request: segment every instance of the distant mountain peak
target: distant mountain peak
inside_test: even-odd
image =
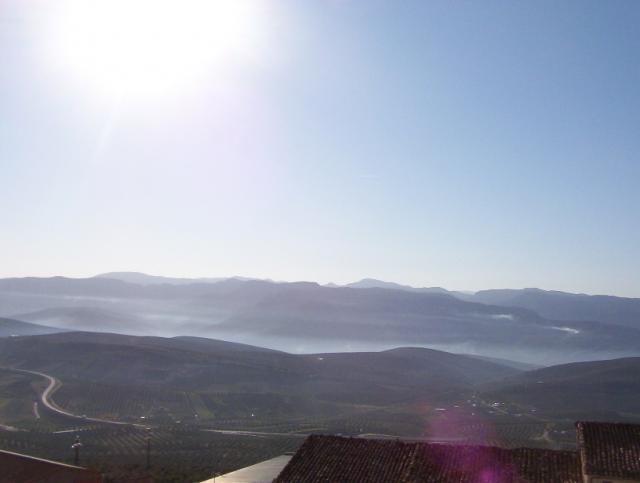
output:
[[[8,318],[0,317],[0,337],[17,336],[39,335],[46,334],[51,334],[60,332],[64,332],[67,330],[54,327],[41,325]]]
[[[229,277],[211,278],[192,278],[170,277],[151,275],[145,273],[132,271],[122,271],[120,272],[109,272],[96,275],[92,278],[102,278],[113,279],[141,285],[157,285],[162,284],[179,285],[183,285],[195,283],[215,283],[226,279]],[[232,278],[243,279],[240,277],[234,277]]]
[[[386,289],[401,290],[424,293],[432,293],[449,294],[449,291],[441,287],[427,287],[419,288],[394,282],[389,282],[371,278],[363,278],[362,280],[350,283],[346,285],[346,287],[363,289],[366,288],[381,288]]]
[[[119,272],[107,272],[96,275],[92,278],[117,280],[140,285],[158,285],[162,284],[177,285],[185,285],[199,283],[217,283],[223,281],[232,280],[240,282],[257,281],[274,282],[269,279],[261,280],[256,278],[240,276],[222,277],[201,277],[197,278],[179,277],[170,277],[146,274],[147,273],[132,271],[121,271]]]

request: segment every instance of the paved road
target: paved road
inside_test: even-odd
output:
[[[374,433],[362,433],[364,434],[355,435],[354,437],[366,439],[400,439],[404,441],[421,442],[429,442],[448,443],[464,441],[464,438],[460,437],[429,437],[413,436],[415,437],[393,435]],[[231,435],[260,437],[271,436],[296,437],[305,438],[311,434],[299,433],[265,432],[236,430],[208,429],[203,429],[203,431]]]
[[[300,437],[306,438],[310,434],[296,433],[268,432],[233,430],[210,429],[204,429],[201,431],[209,432],[213,432],[230,435],[252,436],[256,437],[273,436]]]
[[[40,396],[41,403],[50,410],[67,417],[89,422],[117,425],[129,425],[142,428],[147,427],[144,425],[133,423],[89,417],[72,413],[59,407],[51,399],[51,397],[55,391],[61,387],[62,383],[54,377],[41,372],[22,369],[7,368],[7,369],[19,372],[33,374],[47,379],[49,383],[47,387]]]

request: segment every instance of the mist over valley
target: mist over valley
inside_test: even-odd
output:
[[[381,350],[410,345],[505,359],[541,365],[640,355],[640,300],[616,297],[590,296],[532,289],[478,292],[474,294],[435,289],[419,289],[370,280],[342,287],[324,286],[309,282],[281,283],[253,279],[225,278],[198,280],[162,278],[133,273],[115,273],[85,279],[45,278],[0,279],[0,316],[59,329],[162,336],[195,336],[228,340],[297,353]],[[538,313],[542,306],[545,316]]]

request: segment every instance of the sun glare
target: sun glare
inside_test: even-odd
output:
[[[253,3],[248,0],[69,0],[60,11],[54,22],[52,47],[56,58],[61,65],[80,80],[107,94],[162,95],[172,92],[186,90],[195,82],[211,72],[218,74],[226,68],[251,54],[255,46],[255,34],[258,27]]]

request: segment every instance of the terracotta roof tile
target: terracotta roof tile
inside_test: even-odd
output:
[[[640,479],[640,425],[634,424],[595,422],[576,422],[578,440],[584,471],[587,475],[633,479]]]
[[[310,436],[275,481],[279,483],[361,482],[434,483],[474,483],[481,481],[488,483],[578,483],[582,480],[578,452],[521,448],[512,450],[492,447],[420,443],[327,436]]]

